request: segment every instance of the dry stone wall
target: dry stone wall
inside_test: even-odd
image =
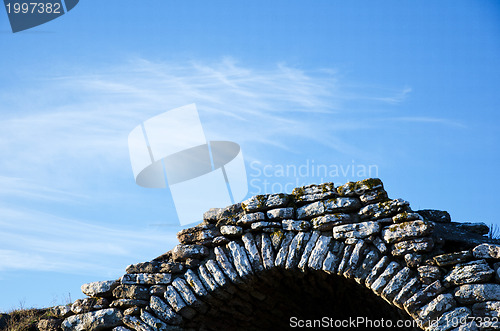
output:
[[[328,316],[336,319],[361,316],[418,322],[419,327],[426,330],[482,330],[499,328],[500,302],[500,246],[497,241],[486,237],[489,228],[481,223],[452,223],[448,212],[431,210],[413,211],[408,202],[401,199],[390,199],[380,179],[367,179],[335,187],[333,182],[296,188],[292,194],[272,194],[255,196],[239,204],[206,212],[202,224],[178,232],[179,245],[154,260],[130,265],[120,280],[102,281],[82,285],[82,291],[89,297],[70,306],[60,306],[53,309],[62,330],[218,330],[262,330],[290,326],[291,317],[304,320]]]

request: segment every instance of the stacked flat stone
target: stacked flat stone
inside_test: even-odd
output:
[[[416,321],[424,330],[475,330],[500,328],[500,325],[487,325],[481,322],[500,318],[500,246],[484,236],[484,224],[467,225],[466,230],[479,231],[480,244],[462,250],[448,251],[446,234],[437,234],[437,227],[452,224],[448,213],[437,211],[412,211],[408,202],[401,199],[389,199],[380,179],[367,179],[335,187],[332,182],[295,188],[291,194],[272,194],[255,196],[241,203],[221,209],[212,209],[205,213],[201,224],[178,233],[179,245],[153,261],[129,265],[120,280],[95,282],[83,285],[82,290],[89,298],[75,302],[71,307],[55,307],[54,312],[62,321],[62,330],[148,330],[221,329],[225,324],[216,318],[238,320],[240,324],[260,328],[270,328],[269,319],[252,320],[252,311],[263,316],[280,314],[287,319],[286,309],[271,299],[273,283],[265,278],[268,273],[282,274],[287,272],[305,275],[309,272],[318,272],[342,277],[365,288]],[[260,284],[259,289],[269,287],[269,291],[261,292],[250,285],[256,282]],[[272,312],[263,303],[273,308]]]

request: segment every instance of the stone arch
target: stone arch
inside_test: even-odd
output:
[[[81,290],[94,300],[106,299],[110,306],[67,317],[62,324],[63,329],[72,330],[87,322],[86,329],[145,330],[189,329],[198,330],[237,329],[261,329],[292,326],[309,326],[313,323],[335,326],[355,319],[358,327],[369,327],[369,323],[391,323],[382,325],[406,329],[449,330],[461,327],[471,331],[484,326],[478,322],[495,321],[500,314],[500,292],[499,275],[500,245],[484,236],[488,229],[484,224],[454,223],[446,212],[425,210],[414,212],[403,199],[389,199],[380,179],[368,179],[336,187],[331,183],[298,187],[290,194],[275,194],[255,196],[239,204],[206,212],[202,224],[178,232],[179,245],[152,261],[128,266],[125,275],[116,281],[97,282],[83,285]],[[109,324],[97,322],[96,329],[89,325],[97,320],[96,314],[108,316]]]

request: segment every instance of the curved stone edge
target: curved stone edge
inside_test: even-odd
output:
[[[189,328],[189,321],[197,316],[214,310],[221,315],[227,314],[244,319],[249,300],[265,300],[265,294],[249,290],[247,283],[251,278],[266,283],[263,273],[275,270],[315,271],[338,275],[350,279],[367,288],[390,304],[406,312],[426,330],[450,330],[460,326],[456,322],[467,322],[470,330],[487,326],[474,324],[484,317],[499,317],[500,295],[500,245],[484,242],[471,249],[454,252],[444,251],[446,238],[436,237],[434,231],[436,223],[451,221],[446,212],[412,211],[408,202],[401,199],[389,199],[380,179],[368,179],[336,187],[331,183],[296,188],[291,194],[275,194],[256,196],[241,203],[221,209],[212,209],[204,214],[204,221],[197,226],[178,232],[179,244],[172,250],[152,261],[128,266],[125,275],[118,280],[84,284],[81,290],[91,298],[79,301],[80,310],[75,302],[65,314],[62,326],[64,330],[78,329],[78,323],[102,323],[99,329],[134,330]],[[92,322],[97,312],[116,315],[112,325],[103,319]],[[239,309],[228,312],[224,306],[228,299]],[[108,301],[99,305],[95,303],[99,299]]]

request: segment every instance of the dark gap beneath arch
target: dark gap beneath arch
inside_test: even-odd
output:
[[[335,275],[330,275],[322,271],[309,271],[305,273],[296,270],[292,271],[279,269],[262,272],[259,276],[253,276],[242,286],[235,286],[236,292],[230,295],[226,293],[223,297],[231,296],[231,298],[219,301],[215,300],[219,306],[211,305],[211,309],[204,315],[198,315],[186,324],[186,327],[205,330],[273,330],[296,329],[300,326],[314,325],[319,326],[339,326],[342,320],[345,326],[348,321],[362,318],[379,324],[381,320],[392,320],[395,327],[397,321],[405,320],[408,326],[412,319],[403,311],[389,304],[370,290],[354,281]],[[399,328],[393,330],[421,330],[417,328],[406,327]],[[369,322],[362,322],[358,326],[369,327]],[[227,292],[224,288],[217,290]],[[386,326],[391,322],[384,322]]]

